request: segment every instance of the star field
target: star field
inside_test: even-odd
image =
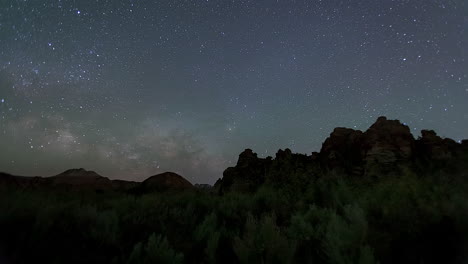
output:
[[[279,148],[290,147],[294,152],[307,153],[319,150],[322,142],[337,125],[365,130],[381,115],[404,122],[412,128],[416,137],[423,128],[434,129],[442,136],[460,140],[468,137],[468,7],[464,0],[364,1],[252,1],[222,0],[140,1],[16,0],[0,2],[0,162],[0,170],[23,175],[52,175],[73,167],[83,167],[112,178],[139,180],[160,172],[171,171],[179,173],[194,183],[214,183],[226,167],[234,164],[243,148],[251,148],[261,156],[274,155]]]

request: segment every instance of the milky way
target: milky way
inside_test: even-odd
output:
[[[223,169],[234,164],[243,148],[251,148],[261,156],[274,155],[279,148],[291,148],[294,152],[307,153],[319,150],[322,142],[337,125],[365,130],[381,115],[400,120],[410,126],[416,137],[423,128],[433,128],[442,136],[458,140],[468,137],[468,7],[465,0],[423,0],[401,1],[379,0],[357,1],[236,1],[195,1],[122,1],[112,0],[78,1],[12,0],[0,2],[0,170],[23,175],[53,175],[70,168],[82,167],[112,178],[141,180],[150,175],[166,171],[178,172],[194,183],[212,183],[221,176]]]

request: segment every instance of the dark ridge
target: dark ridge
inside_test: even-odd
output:
[[[147,192],[169,190],[186,190],[194,188],[192,184],[176,173],[167,172],[150,177],[143,182],[139,182],[120,180],[111,180],[98,174],[93,171],[89,171],[82,168],[77,169],[69,169],[57,175],[49,177],[30,177],[16,176],[5,173],[0,173],[0,188],[12,187],[29,188],[47,188],[67,190],[104,190],[127,191]]]
[[[82,168],[77,168],[79,169],[70,169],[63,172],[53,177],[101,177],[105,178],[93,171],[88,171]]]
[[[137,187],[140,192],[162,191],[171,190],[185,190],[194,189],[193,185],[183,177],[175,173],[171,172],[163,172],[165,173],[158,174],[150,177],[145,180]]]
[[[432,130],[421,130],[421,137],[415,139],[411,133],[409,127],[398,120],[389,120],[385,117],[380,117],[364,132],[348,128],[339,127],[334,129],[330,136],[325,140],[319,153],[315,152],[309,155],[291,153],[289,149],[279,150],[275,157],[258,158],[256,154],[249,148],[240,154],[236,166],[227,168],[223,174],[223,178],[218,180],[215,186],[220,193],[231,190],[242,191],[255,191],[261,184],[285,184],[292,180],[284,175],[299,175],[304,178],[315,178],[329,173],[342,174],[352,177],[371,178],[376,177],[397,176],[409,171],[416,173],[442,168],[462,172],[466,163],[463,159],[468,157],[468,140],[464,140],[460,143],[448,138],[441,138]]]

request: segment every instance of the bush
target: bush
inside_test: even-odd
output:
[[[295,247],[293,243],[283,234],[280,231],[279,227],[276,225],[274,216],[264,216],[259,223],[252,215],[249,215],[246,222],[244,233],[242,238],[236,238],[234,244],[234,250],[241,264],[242,263],[291,263]]]
[[[183,255],[173,250],[169,244],[168,240],[160,235],[156,236],[155,234],[152,234],[147,241],[146,245],[140,242],[135,245],[131,253],[127,263],[131,264],[135,263],[141,263],[146,264],[155,263],[168,264],[173,263],[175,264],[183,262]]]

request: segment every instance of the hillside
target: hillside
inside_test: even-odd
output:
[[[165,190],[189,190],[194,188],[192,184],[181,176],[175,173],[170,172],[167,172],[152,176],[148,178],[141,183],[139,187],[142,192],[147,192]]]

